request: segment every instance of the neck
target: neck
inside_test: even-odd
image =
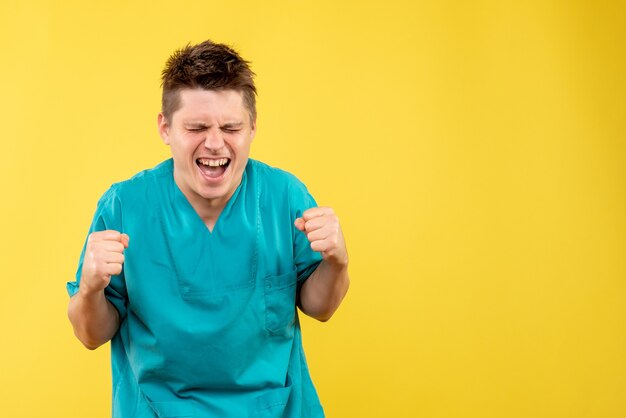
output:
[[[186,194],[185,195],[192,206],[198,215],[204,222],[211,232],[217,220],[227,203],[229,199],[205,199],[194,193],[192,198]]]
[[[208,229],[211,231],[216,223],[218,218],[234,192],[234,191],[223,197],[212,199],[208,199],[203,197],[187,187],[184,186],[178,179],[175,170],[174,173],[174,180],[181,191],[198,215],[204,222]]]

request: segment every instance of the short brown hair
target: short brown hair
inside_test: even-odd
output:
[[[171,122],[171,116],[180,106],[180,98],[179,91],[186,88],[194,89],[199,88],[210,90],[223,90],[232,89],[242,93],[244,104],[249,112],[251,121],[256,120],[256,88],[253,80],[254,74],[249,66],[249,62],[242,59],[236,51],[228,46],[207,40],[199,44],[187,46],[174,52],[169,58],[162,72],[162,112],[167,120]]]

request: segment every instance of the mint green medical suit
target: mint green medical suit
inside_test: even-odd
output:
[[[100,199],[90,232],[111,229],[128,234],[130,238],[122,274],[113,276],[104,294],[120,313],[121,325],[111,344],[113,387],[113,418],[194,417],[279,417],[292,418],[323,417],[324,413],[309,374],[303,349],[296,307],[296,292],[321,261],[321,255],[311,250],[307,237],[293,226],[294,220],[315,203],[305,186],[291,174],[250,159],[238,187],[210,232],[174,182],[172,159],[123,182],[115,184]],[[70,296],[77,292],[82,269],[83,251],[75,281],[67,284]]]

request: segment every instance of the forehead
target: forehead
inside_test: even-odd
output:
[[[249,115],[245,107],[242,92],[230,89],[224,90],[183,89],[179,91],[179,106],[172,116],[174,120],[178,119],[184,121],[192,119],[222,121],[226,119],[242,119]]]

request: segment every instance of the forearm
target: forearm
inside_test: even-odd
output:
[[[108,301],[103,290],[91,293],[85,291],[82,289],[70,299],[68,310],[68,316],[73,326],[74,332],[77,338],[88,348],[93,350],[109,341],[115,334],[119,326],[119,314],[115,307]]]
[[[330,319],[341,303],[349,288],[349,281],[348,268],[347,264],[338,266],[332,265],[323,260],[316,269],[304,283],[300,291],[299,304],[302,311],[306,314],[321,321],[326,321]]]

